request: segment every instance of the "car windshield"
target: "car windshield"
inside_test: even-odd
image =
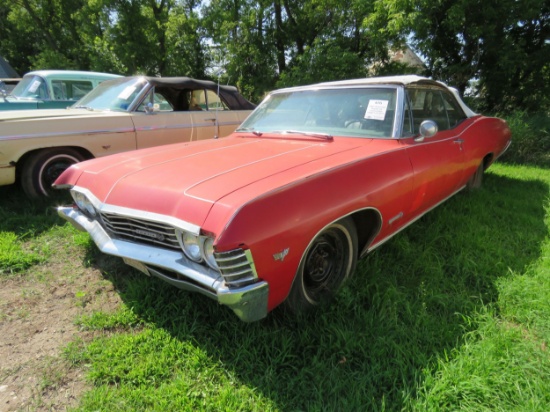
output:
[[[364,87],[356,88],[323,89],[281,92],[274,93],[266,98],[254,112],[241,126],[237,131],[246,132],[252,132],[258,135],[265,133],[273,133],[294,134],[298,133],[356,137],[368,138],[372,137],[389,138],[393,136],[397,89],[393,87]]]
[[[111,111],[127,111],[131,108],[134,101],[141,93],[147,85],[147,81],[143,78],[122,78],[118,79],[110,80],[101,83],[94,89],[73,105],[72,108],[85,108],[90,110]]]
[[[24,76],[20,82],[16,86],[12,91],[10,95],[17,98],[24,99],[36,99],[47,100],[49,99],[49,95],[46,82],[42,77],[35,75],[30,75],[28,76]]]

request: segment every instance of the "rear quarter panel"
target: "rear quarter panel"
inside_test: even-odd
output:
[[[489,154],[492,154],[492,161],[500,156],[507,147],[511,139],[511,132],[509,127],[505,120],[492,117],[477,116],[472,124],[464,133],[464,143],[466,176],[472,176],[484,157]]]

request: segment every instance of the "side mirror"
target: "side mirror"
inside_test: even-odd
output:
[[[420,125],[419,131],[420,135],[419,137],[415,138],[415,142],[420,142],[424,141],[425,138],[429,138],[435,135],[438,131],[438,127],[436,122],[432,120],[424,120]]]

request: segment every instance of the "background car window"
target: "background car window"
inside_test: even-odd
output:
[[[54,100],[78,100],[81,98],[93,89],[92,81],[83,81],[61,80],[54,80],[51,82],[54,95]]]
[[[32,98],[37,98],[45,100],[49,100],[50,98],[46,84],[45,80],[39,76],[25,76],[17,85],[12,92],[12,95],[23,98],[27,97]]]
[[[122,78],[111,80],[100,83],[100,84],[76,103],[74,107],[84,107],[99,110],[127,111],[131,106],[136,98],[142,94],[148,83],[141,78]]]
[[[207,106],[208,110],[229,110],[229,109],[226,105],[219,97],[216,93],[210,90],[206,90]]]
[[[207,110],[207,106],[205,92],[205,91],[201,89],[199,90],[193,90],[190,94],[190,99],[189,104],[188,106],[190,111],[196,111]]]

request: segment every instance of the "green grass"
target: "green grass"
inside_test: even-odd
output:
[[[65,241],[67,247],[77,247],[86,257],[72,266],[98,266],[123,298],[123,303],[116,313],[92,312],[76,320],[82,329],[94,331],[93,341],[76,340],[66,346],[65,357],[73,365],[83,368],[93,388],[82,396],[77,411],[183,410],[236,411],[550,411],[550,236],[550,171],[540,167],[494,164],[488,172],[481,191],[459,194],[434,210],[360,262],[357,271],[330,306],[308,315],[290,317],[276,309],[266,320],[251,324],[242,323],[227,309],[204,297],[180,291],[155,279],[141,275],[114,258],[102,256],[86,238],[52,217],[32,220],[41,210],[23,210],[24,224],[15,224],[17,215],[0,223],[0,243],[7,240],[23,250],[33,249],[32,244]],[[11,206],[0,199],[0,213],[7,213]],[[0,267],[9,267],[0,254]],[[26,276],[27,270],[22,267],[17,276]]]

